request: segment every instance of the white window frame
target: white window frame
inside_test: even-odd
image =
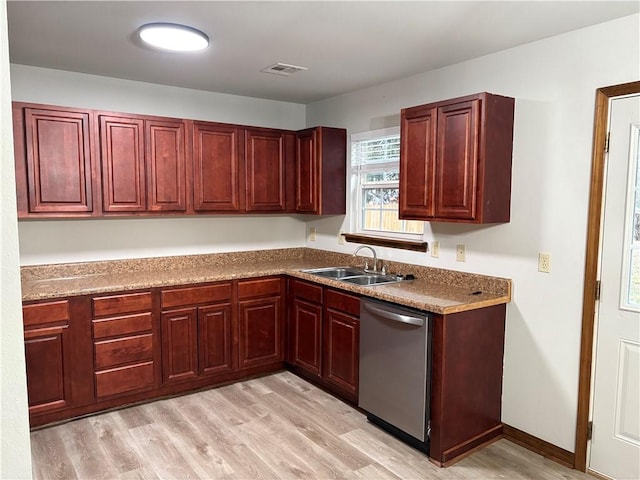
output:
[[[380,129],[350,135],[351,167],[351,212],[352,216],[351,227],[351,231],[357,234],[374,237],[378,237],[409,241],[417,241],[422,242],[424,237],[424,228],[422,233],[397,232],[366,229],[362,228],[363,198],[362,190],[363,186],[362,179],[362,174],[368,171],[373,172],[377,172],[390,166],[395,167],[399,166],[399,160],[386,163],[381,162],[374,165],[360,165],[355,157],[354,144],[357,142],[392,136],[400,136],[400,127],[392,127],[388,128]],[[398,186],[399,181],[384,182],[376,183],[376,187],[393,187]]]

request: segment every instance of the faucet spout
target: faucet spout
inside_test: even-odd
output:
[[[377,272],[377,255],[375,250],[371,247],[367,245],[362,245],[357,247],[353,254],[354,257],[356,257],[359,251],[366,248],[370,250],[373,256],[373,272]],[[366,272],[368,269],[368,265],[365,261],[365,266],[364,268]]]

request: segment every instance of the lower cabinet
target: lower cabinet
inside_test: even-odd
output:
[[[72,379],[73,351],[70,331],[69,300],[23,306],[23,313],[27,382],[29,409],[30,414],[46,412],[67,408],[73,405]]]
[[[289,285],[289,304],[287,361],[294,371],[326,388],[344,399],[357,404],[358,389],[359,327],[359,297],[301,280],[291,279]]]
[[[95,396],[98,401],[115,396],[129,394],[155,388],[160,385],[160,363],[158,343],[159,333],[153,318],[153,300],[151,291],[136,293],[126,293],[92,298],[92,332],[94,355]]]
[[[323,355],[323,378],[327,384],[334,388],[347,393],[356,398],[358,394],[359,350],[360,302],[358,297],[333,290],[327,288],[325,299]]]
[[[161,291],[162,359],[163,382],[167,383],[184,381],[203,375],[214,375],[233,371],[234,367],[233,355],[232,282],[222,282],[215,284],[183,288],[165,289]]]
[[[284,359],[283,310],[283,284],[284,280],[280,277],[268,277],[259,279],[243,280],[238,282],[238,364],[239,368],[255,367],[281,363]]]
[[[90,314],[90,305],[86,297],[78,297],[23,305],[23,317],[26,370],[29,412],[30,418],[35,424],[43,424],[57,419],[70,409],[87,405],[95,401],[94,395],[93,368],[90,331],[87,319]]]

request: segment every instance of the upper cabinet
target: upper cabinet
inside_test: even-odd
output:
[[[514,99],[485,93],[405,109],[401,110],[400,193],[400,218],[434,221],[477,223],[497,223],[510,221],[511,166],[513,135]]]
[[[298,132],[296,146],[296,212],[323,215],[337,215],[346,213],[346,129],[323,127],[316,127]]]
[[[37,108],[14,108],[14,139],[16,158],[20,157],[21,161],[16,164],[19,215],[24,216],[30,213],[43,214],[69,214],[79,216],[91,215],[94,211],[94,197],[93,155],[90,133],[90,113],[79,109],[51,108]]]
[[[250,212],[284,212],[288,210],[287,199],[292,196],[293,177],[292,166],[294,151],[294,133],[279,130],[250,128],[246,130],[246,210]]]
[[[102,183],[103,211],[107,213],[136,213],[161,211],[186,212],[186,169],[185,126],[183,120],[140,116],[98,113],[97,120],[99,130]]]
[[[194,122],[193,133],[193,180],[194,210],[198,212],[239,212],[244,210],[244,131],[236,126],[205,122]]]
[[[346,130],[322,127],[297,132],[285,130],[131,114],[127,114],[23,103],[13,103],[18,218],[130,215],[241,213],[283,213],[344,214],[346,202]]]

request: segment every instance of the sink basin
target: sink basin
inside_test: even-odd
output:
[[[362,269],[354,267],[327,267],[329,268],[324,268],[307,270],[303,270],[303,272],[312,274],[320,276],[327,278],[337,279],[341,279],[346,277],[350,277],[364,275],[368,274]]]
[[[368,272],[363,269],[355,267],[329,267],[317,269],[303,270],[303,272],[348,283],[364,286],[370,286],[390,283],[394,283],[402,281],[402,277],[398,277],[394,275],[386,275],[378,273],[374,273]]]
[[[366,275],[362,275],[343,278],[339,280],[346,282],[363,286],[368,286],[399,282],[403,279],[394,275],[370,274]]]

